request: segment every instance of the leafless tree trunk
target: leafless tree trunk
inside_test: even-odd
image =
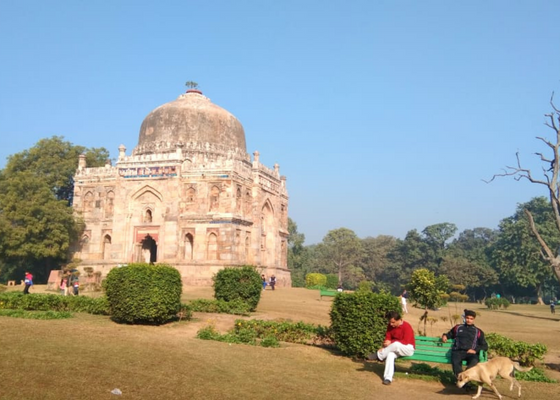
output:
[[[545,165],[542,167],[543,177],[540,179],[535,178],[530,169],[523,168],[520,160],[519,153],[516,152],[517,166],[507,166],[502,174],[495,174],[487,183],[492,182],[496,177],[513,176],[515,180],[527,179],[532,183],[545,186],[548,192],[556,226],[560,233],[560,197],[559,186],[560,158],[559,154],[560,144],[560,111],[554,104],[554,92],[550,101],[553,111],[545,115],[546,119],[545,125],[552,129],[555,133],[556,137],[552,141],[545,138],[537,136],[536,138],[544,143],[550,149],[550,155],[545,155],[542,153],[535,153]],[[556,278],[560,283],[560,260],[559,249],[552,250],[541,236],[536,226],[532,215],[529,210],[525,209],[525,212],[529,220],[532,232],[539,242],[541,246],[541,254],[544,260],[548,262]]]

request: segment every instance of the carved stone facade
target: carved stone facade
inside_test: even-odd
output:
[[[179,270],[186,285],[210,285],[214,274],[224,267],[249,264],[258,266],[266,276],[275,275],[279,286],[291,286],[290,272],[287,268],[288,200],[285,177],[280,176],[277,163],[272,170],[259,163],[259,153],[255,151],[253,159],[246,153],[244,129],[234,116],[212,103],[198,91],[190,90],[174,101],[157,108],[147,116],[142,125],[138,146],[129,157],[123,145],[119,146],[119,156],[115,166],[110,163],[100,168],[88,168],[82,154],[75,177],[74,209],[83,219],[86,225],[76,257],[82,260],[81,268],[91,267],[105,275],[115,266],[132,262],[169,263]]]

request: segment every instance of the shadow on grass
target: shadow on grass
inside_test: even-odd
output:
[[[548,317],[533,315],[516,312],[504,310],[502,310],[499,312],[506,314],[523,317],[536,319],[554,321],[560,321],[560,319],[559,319],[555,317]]]
[[[556,363],[545,363],[545,366],[549,369],[553,370],[558,371],[560,372],[560,363],[554,364]]]

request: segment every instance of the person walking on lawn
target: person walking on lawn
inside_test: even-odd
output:
[[[387,315],[389,322],[382,348],[376,352],[369,355],[367,359],[385,361],[385,368],[383,376],[383,385],[390,385],[393,379],[395,359],[400,356],[413,356],[415,348],[415,341],[413,329],[409,323],[403,320],[401,314],[395,311],[391,311]]]
[[[476,316],[476,312],[471,310],[464,310],[464,315],[465,323],[454,326],[449,332],[442,334],[442,341],[445,343],[450,338],[455,340],[452,349],[451,355],[453,372],[456,377],[462,372],[462,361],[466,360],[468,369],[476,365],[479,361],[479,355],[480,351],[488,351],[488,346],[485,337],[484,332],[475,326],[474,323]]]
[[[33,287],[33,276],[30,272],[26,271],[25,273],[24,282],[25,286],[23,292],[25,294],[29,294],[29,290],[32,285]]]

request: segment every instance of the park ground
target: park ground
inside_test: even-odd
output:
[[[391,386],[381,385],[383,364],[349,359],[327,349],[304,345],[284,344],[279,348],[266,348],[199,340],[195,338],[197,330],[212,324],[222,333],[231,328],[238,317],[229,315],[195,313],[193,320],[158,327],[117,325],[107,317],[77,314],[72,319],[44,321],[0,317],[0,399],[151,399],[364,399],[387,398],[394,400],[433,399],[469,399],[473,395],[450,385],[397,376]],[[560,380],[560,314],[551,315],[548,307],[536,305],[513,305],[508,310],[490,311],[481,304],[451,304],[429,314],[439,317],[460,313],[464,307],[478,312],[477,325],[486,332],[496,332],[517,340],[546,344],[549,350],[544,363],[547,376]],[[279,288],[275,291],[265,290],[256,313],[249,318],[266,319],[282,319],[328,325],[332,299],[319,299],[318,292],[299,288]],[[560,397],[560,384],[522,382],[523,389],[522,398],[534,400],[552,400]],[[212,297],[212,288],[184,287],[183,300]],[[438,336],[449,329],[449,322],[439,321],[427,328],[429,335]],[[404,317],[417,330],[421,310],[409,306],[411,312]],[[517,398],[516,392],[509,392],[505,381],[497,380],[497,386],[505,399]],[[497,399],[491,391],[484,390],[480,399]],[[405,371],[409,364],[399,363],[396,370]],[[34,292],[45,292],[45,287],[37,284]],[[119,396],[110,393],[117,388],[123,393]]]

